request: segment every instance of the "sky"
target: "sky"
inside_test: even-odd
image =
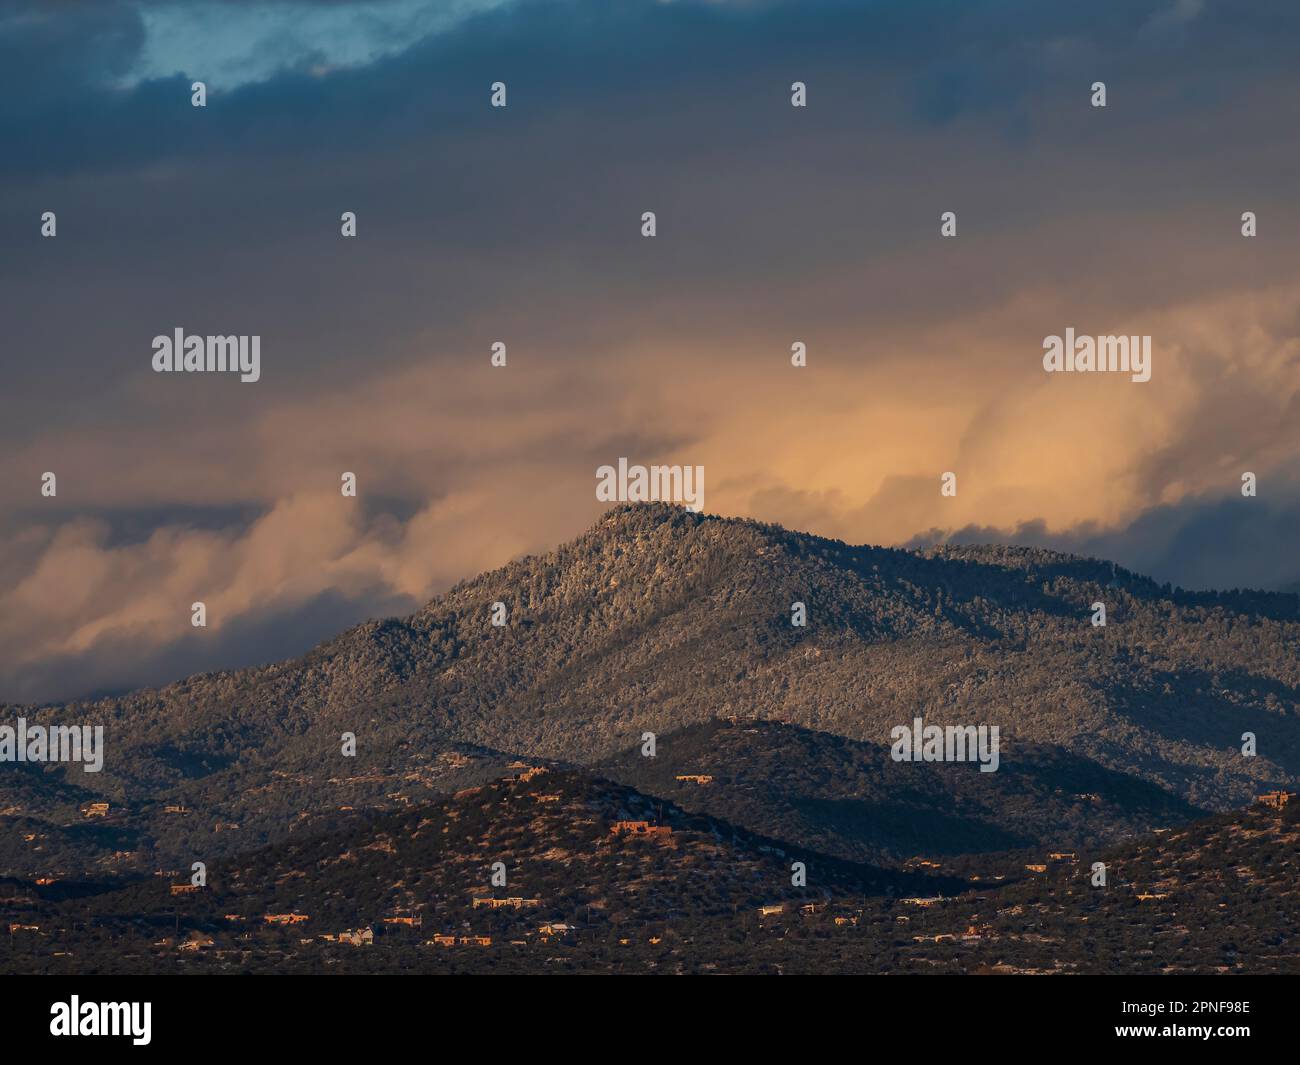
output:
[[[63,699],[292,656],[359,620],[410,611],[459,580],[576,537],[600,516],[595,469],[619,461],[703,465],[707,513],[751,517],[855,543],[1015,542],[1099,556],[1184,588],[1300,588],[1300,259],[1298,9],[1288,0],[1103,0],[1083,5],[1024,0],[446,2],[9,2],[0,8],[0,614],[0,703]],[[153,337],[175,331],[261,336],[261,378],[152,372]],[[1152,336],[1152,377],[1043,372],[1043,338],[1065,332]],[[356,212],[357,237],[340,235],[341,212]],[[209,626],[192,628],[190,603],[202,600]],[[357,498],[340,495],[342,472],[357,474]],[[207,84],[207,107],[191,107],[192,82]],[[792,82],[807,84],[807,107],[791,107]],[[956,212],[957,236],[940,236],[942,212]],[[507,107],[489,106],[495,81],[507,85]],[[490,365],[493,342],[507,344],[507,366]],[[794,342],[807,345],[807,367],[790,365]],[[644,211],[656,212],[656,236],[641,236]],[[41,495],[43,472],[57,474],[57,495]],[[1095,81],[1106,82],[1106,107],[1091,106]],[[56,213],[57,236],[40,234],[45,211]],[[1242,236],[1244,211],[1256,213],[1257,236]],[[1240,493],[1245,471],[1257,475],[1257,496]],[[940,494],[943,473],[957,474],[956,495]]]

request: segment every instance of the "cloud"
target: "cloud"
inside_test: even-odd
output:
[[[510,0],[367,0],[321,4],[299,0],[281,0],[271,3],[231,3],[226,0],[138,4],[144,35],[137,58],[116,83],[123,88],[176,75],[205,81],[213,91],[229,91],[247,84],[266,81],[288,70],[320,78],[344,69],[367,66],[394,55],[431,36],[449,30],[476,14],[503,6]]]
[[[0,19],[0,293],[6,325],[6,417],[0,421],[0,698],[44,698],[289,654],[343,624],[418,603],[458,579],[574,536],[598,516],[593,470],[620,457],[706,465],[706,510],[757,517],[857,542],[903,543],[921,534],[1026,538],[1112,556],[1178,584],[1278,585],[1297,578],[1284,547],[1294,530],[1300,271],[1294,261],[1296,143],[1275,133],[1300,119],[1282,7],[1109,2],[1078,10],[1033,3],[484,4],[438,12],[408,4],[215,4],[70,4],[58,20],[27,4]],[[1153,381],[1048,377],[1040,367],[1042,337],[1067,328],[1154,336]],[[174,329],[262,336],[263,378],[257,384],[149,371],[150,338]],[[208,110],[189,107],[188,79],[199,54],[222,68]],[[1243,469],[1260,474],[1261,496],[1244,512],[1235,489]],[[194,599],[209,603],[209,631],[188,628]],[[507,80],[511,106],[489,108],[488,85]],[[361,499],[338,496],[343,470],[359,474]],[[1086,105],[1095,79],[1109,81],[1110,107]],[[56,209],[60,236],[42,240],[35,220]],[[938,237],[942,210],[958,212],[958,238]],[[808,82],[809,108],[789,107],[789,84]],[[358,238],[338,236],[341,211],[358,212]],[[660,236],[639,237],[641,211],[656,210]],[[508,343],[509,367],[487,365],[494,340]],[[1259,237],[1238,235],[1245,209],[1259,213]],[[792,341],[808,344],[809,367],[789,367]],[[58,472],[59,496],[39,496],[42,472]],[[958,473],[957,498],[939,496],[939,475]]]

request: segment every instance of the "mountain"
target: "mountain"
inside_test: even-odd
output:
[[[1208,818],[1094,854],[1040,854],[1011,873],[969,877],[885,870],[790,846],[580,771],[531,769],[417,809],[355,816],[334,830],[232,857],[211,870],[206,886],[191,891],[187,871],[144,878],[119,886],[0,881],[0,917],[11,931],[0,952],[0,971],[29,973],[224,972],[939,972],[943,973],[1202,972],[1300,972],[1300,959],[1290,946],[1300,931],[1300,802],[1278,811],[1260,806]],[[795,861],[807,868],[807,885],[791,883]],[[1095,882],[1098,860],[1106,865],[1106,883]]]
[[[0,885],[0,916],[26,933],[9,954],[38,969],[50,964],[60,944],[79,949],[85,966],[113,968],[122,952],[156,962],[176,959],[180,944],[195,934],[238,954],[252,953],[260,966],[340,948],[325,938],[362,927],[382,929],[389,946],[439,947],[431,936],[488,937],[499,945],[537,945],[542,925],[563,924],[566,944],[582,943],[597,955],[633,935],[641,945],[661,933],[678,939],[686,927],[709,936],[738,916],[764,907],[824,906],[829,898],[858,899],[961,890],[963,880],[852,864],[771,840],[585,773],[533,768],[410,811],[350,817],[343,828],[232,857],[214,867],[203,890],[174,892],[190,883],[187,869],[94,890],[10,881]],[[792,883],[794,862],[806,869],[807,886]],[[274,915],[295,915],[279,924]]]
[[[105,770],[4,765],[0,772],[0,870],[23,875],[63,871],[113,875],[247,850],[331,825],[345,810],[397,808],[498,776],[515,760],[592,766],[630,748],[647,731],[662,735],[725,717],[779,721],[879,747],[917,715],[934,724],[997,725],[1008,754],[995,777],[1012,772],[1017,750],[1064,760],[1070,774],[1084,774],[1084,762],[1166,790],[1190,806],[1224,810],[1265,789],[1300,782],[1300,626],[1295,595],[1182,593],[1102,562],[1025,547],[941,548],[922,551],[859,547],[750,521],[717,518],[658,504],[615,507],[575,542],[459,584],[409,618],[367,622],[290,662],[196,676],[160,689],[48,707],[5,706],[0,721],[105,725]],[[109,815],[89,828],[79,807],[91,796],[110,803]],[[1151,793],[1142,791],[1130,819],[1135,827],[1148,818]],[[506,626],[491,625],[491,607],[499,600],[508,610]],[[1256,734],[1257,757],[1240,754],[1245,732]],[[1107,626],[1090,623],[1096,601],[1107,604]],[[790,624],[795,602],[807,607],[807,625]],[[355,758],[343,754],[346,733],[356,735]],[[875,853],[869,835],[856,854]]]
[[[907,858],[948,856],[1056,846],[1089,848],[1190,821],[1204,812],[1153,784],[1046,745],[1018,744],[995,773],[982,773],[974,763],[902,763],[892,760],[888,748],[774,721],[711,721],[657,738],[655,758],[643,756],[640,745],[598,765],[598,772],[683,806],[783,840],[793,840],[847,860],[897,864]]]

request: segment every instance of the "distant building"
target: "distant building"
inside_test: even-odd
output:
[[[174,884],[170,885],[170,894],[174,896],[179,895],[193,894],[198,892],[202,889],[197,885],[185,883],[187,884]]]
[[[266,914],[264,917],[265,922],[269,924],[296,924],[309,920],[309,915],[294,913],[286,913],[284,914]]]
[[[190,952],[196,952],[202,949],[212,948],[215,944],[215,940],[210,936],[198,931],[192,931],[186,940],[179,945],[179,950]]]
[[[1295,793],[1279,790],[1262,794],[1257,796],[1256,801],[1266,806],[1276,809],[1283,809],[1295,795]]]
[[[89,804],[84,810],[85,816],[90,817],[106,817],[110,808],[109,803],[105,802],[94,802]]]
[[[706,785],[712,783],[714,779],[713,775],[701,774],[682,774],[676,776],[676,780],[680,782],[689,782],[701,785]]]
[[[611,827],[611,834],[615,836],[623,835],[664,836],[669,836],[673,833],[671,827],[652,825],[646,821],[616,821]]]
[[[492,909],[505,908],[521,909],[527,907],[536,907],[540,905],[541,900],[537,898],[528,899],[519,897],[513,897],[501,899],[479,897],[472,900],[472,908],[478,908],[483,905]]]

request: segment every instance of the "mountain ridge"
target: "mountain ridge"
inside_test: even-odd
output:
[[[1044,745],[1157,786],[1196,808],[1228,809],[1259,791],[1300,784],[1300,625],[1284,617],[1296,599],[1272,593],[1178,593],[1104,562],[1022,547],[904,549],[854,546],[754,521],[699,515],[660,503],[616,506],[574,541],[462,582],[406,618],[364,622],[289,662],[191,676],[166,687],[98,701],[0,709],[0,722],[24,715],[37,722],[105,724],[108,756],[101,775],[61,766],[44,767],[44,784],[89,790],[130,811],[174,802],[195,805],[209,822],[262,825],[244,845],[270,841],[278,823],[325,816],[338,805],[399,803],[408,783],[422,796],[495,771],[519,756],[590,767],[639,742],[644,732],[666,735],[724,717],[782,722],[861,743],[888,745],[890,729],[920,716],[935,724],[997,724],[1009,750],[1019,743]],[[42,780],[0,775],[0,807],[14,817],[57,816],[29,808]],[[1257,733],[1259,756],[1241,755],[1242,733]],[[1107,603],[1107,626],[1092,626],[1093,602]],[[491,625],[492,603],[506,604],[506,626]],[[790,624],[796,601],[808,608],[805,628]],[[341,754],[343,734],[356,735],[356,758]]]

